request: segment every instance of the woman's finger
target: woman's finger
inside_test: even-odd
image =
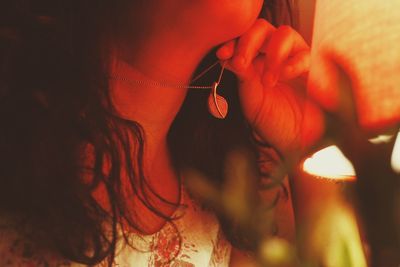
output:
[[[222,61],[225,61],[232,58],[234,54],[236,44],[236,40],[231,40],[222,45],[217,51],[216,54],[217,58]]]
[[[298,77],[308,72],[309,71],[310,63],[310,50],[308,49],[298,53],[286,61],[280,72],[280,79],[283,80],[290,80]]]
[[[252,62],[258,55],[263,45],[276,29],[276,28],[264,19],[258,19],[253,25],[246,33],[241,36],[236,46],[234,54],[231,65],[239,70],[245,70],[249,67]]]
[[[307,50],[308,46],[302,37],[294,30],[288,26],[280,26],[272,35],[270,41],[263,48],[266,54],[266,59],[264,71],[263,80],[264,85],[269,87],[273,87],[279,79],[281,68],[284,62],[288,59],[291,54],[297,53],[303,50]]]

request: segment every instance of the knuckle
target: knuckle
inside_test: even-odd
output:
[[[294,29],[288,25],[282,25],[278,27],[277,31],[282,33],[283,34],[290,35],[294,33]]]
[[[256,28],[257,27],[264,28],[269,28],[273,27],[267,20],[263,19],[257,19],[255,23]]]

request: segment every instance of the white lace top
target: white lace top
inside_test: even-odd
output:
[[[197,204],[184,193],[183,198],[184,207],[179,209],[176,213],[180,217],[171,223],[167,223],[160,231],[153,235],[147,236],[143,236],[133,235],[130,237],[134,248],[126,245],[118,248],[116,258],[116,266],[123,267],[225,267],[229,266],[231,246],[224,238],[219,226],[218,222],[213,214],[200,208]],[[82,265],[35,253],[33,248],[29,244],[18,238],[18,234],[14,232],[9,228],[0,226],[0,266],[5,267],[7,266],[36,267],[68,266],[77,267]],[[98,266],[106,266],[102,264]]]

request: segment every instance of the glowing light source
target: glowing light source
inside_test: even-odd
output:
[[[355,175],[355,171],[353,166],[351,163],[336,146],[331,146],[317,152],[309,158],[304,161],[303,166],[304,171],[315,176],[323,178],[345,180],[354,180]]]
[[[331,146],[317,152],[303,162],[302,168],[294,181],[296,184],[295,191],[295,196],[297,227],[299,230],[302,253],[311,265],[361,267],[367,267],[366,258],[363,251],[363,244],[361,239],[355,212],[350,202],[343,196],[344,188],[352,185],[355,178],[355,172],[351,163],[336,146]]]
[[[391,163],[391,165],[394,171],[400,174],[400,131],[397,136],[396,140],[392,154]]]
[[[349,75],[360,125],[365,129],[376,131],[388,126],[392,126],[400,122],[400,51],[399,47],[400,39],[400,0],[391,1],[371,0],[318,0],[316,4],[313,39],[312,56],[309,80],[309,94],[316,99],[325,107],[333,111],[338,109],[339,101],[343,101],[340,90],[340,77],[336,67],[332,63],[339,64],[344,71]]]
[[[373,144],[377,144],[388,143],[392,140],[393,136],[394,135],[380,135],[374,138],[368,140]]]

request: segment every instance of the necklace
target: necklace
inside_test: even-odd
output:
[[[208,109],[211,115],[219,119],[223,119],[227,116],[228,110],[228,104],[225,98],[217,93],[218,87],[220,85],[225,68],[227,62],[223,62],[219,76],[217,80],[212,85],[208,86],[193,85],[175,84],[174,85],[167,83],[149,80],[148,81],[142,80],[132,80],[126,77],[118,76],[110,76],[110,79],[118,80],[126,83],[132,85],[154,86],[157,87],[171,87],[185,89],[206,89],[210,90],[210,94],[208,98]],[[199,74],[195,78],[194,77],[190,83],[191,84],[198,80],[202,77],[217,65],[220,63],[218,60]]]

